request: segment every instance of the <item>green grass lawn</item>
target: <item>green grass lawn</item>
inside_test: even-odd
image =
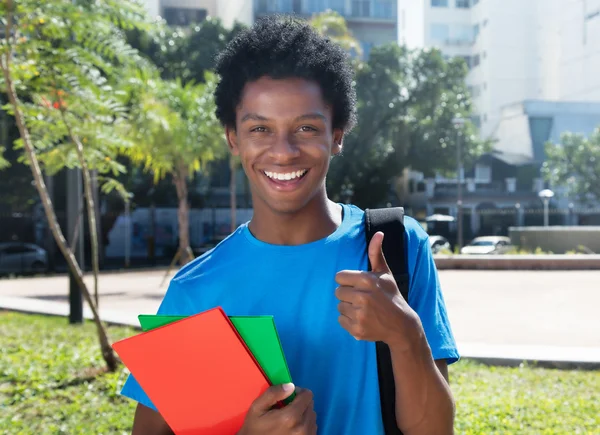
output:
[[[93,324],[88,323],[80,327],[68,327],[65,319],[0,312],[0,434],[111,434],[130,433],[134,404],[116,394],[128,374],[124,368],[115,373],[103,373]],[[451,383],[457,402],[456,434],[600,434],[600,372],[563,371],[524,367],[520,368],[488,367],[471,362],[462,361],[451,367]],[[126,328],[110,328],[112,341],[135,334],[134,330]]]

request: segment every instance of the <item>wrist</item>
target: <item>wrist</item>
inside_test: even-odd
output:
[[[391,330],[389,336],[385,341],[391,351],[400,352],[413,352],[417,351],[425,345],[428,346],[424,330],[420,319],[416,315],[409,321],[403,321],[404,324],[402,328],[395,328],[392,332]]]

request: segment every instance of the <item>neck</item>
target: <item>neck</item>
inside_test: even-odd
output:
[[[334,232],[342,222],[342,213],[341,206],[328,199],[325,193],[321,196],[316,197],[300,210],[293,213],[278,213],[262,204],[255,204],[253,216],[248,228],[256,238],[266,243],[278,245],[287,245],[291,246],[309,243],[325,238]]]

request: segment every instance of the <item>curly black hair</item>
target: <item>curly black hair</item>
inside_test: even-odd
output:
[[[217,57],[216,70],[220,80],[215,91],[216,116],[224,126],[235,128],[236,109],[240,102],[243,89],[246,84],[265,76],[275,79],[292,78],[302,78],[319,83],[325,101],[332,106],[333,116],[332,127],[350,131],[356,122],[356,92],[354,86],[354,70],[348,59],[348,54],[339,46],[320,34],[305,21],[288,16],[270,15],[259,20],[251,27],[240,32]]]

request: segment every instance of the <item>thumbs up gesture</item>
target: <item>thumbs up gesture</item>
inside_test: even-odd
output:
[[[381,231],[372,236],[368,249],[368,255],[372,270],[370,272],[345,270],[336,273],[336,281],[339,286],[336,290],[336,296],[339,300],[338,309],[340,313],[339,322],[356,340],[382,341],[388,344],[393,344],[401,349],[409,347],[408,337],[413,335],[406,333],[408,328],[415,328],[420,322],[418,316],[408,305],[400,293],[398,287],[388,266],[382,250],[382,244],[384,235]]]

